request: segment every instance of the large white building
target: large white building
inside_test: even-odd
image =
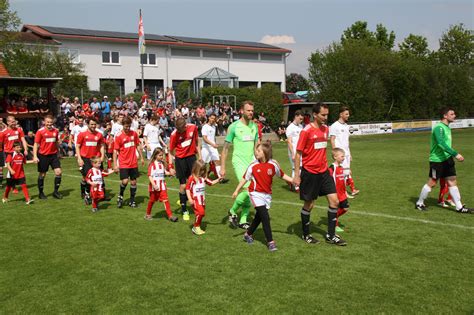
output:
[[[183,37],[177,36],[145,34],[146,42],[146,55],[143,60],[145,85],[152,93],[154,89],[173,87],[186,80],[192,83],[194,78],[214,67],[218,67],[239,77],[239,87],[252,86],[260,87],[265,83],[273,83],[279,86],[281,90],[285,92],[286,57],[292,52],[286,49],[257,42],[251,42]],[[130,33],[32,25],[24,25],[21,31],[31,33],[45,40],[54,41],[61,51],[70,55],[75,62],[83,63],[90,90],[99,90],[101,80],[115,80],[125,94],[141,88],[141,70],[138,46],[138,37],[137,33]]]

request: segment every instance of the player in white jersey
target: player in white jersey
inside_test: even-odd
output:
[[[116,135],[123,130],[123,127],[122,122],[125,114],[119,113],[115,122],[113,120],[112,123],[112,128],[110,134],[115,138]]]
[[[295,169],[294,162],[296,151],[296,149],[299,138],[300,133],[303,128],[302,124],[304,117],[303,113],[299,109],[295,113],[293,122],[286,128],[286,132],[288,148],[288,154],[291,166],[292,166],[292,177],[294,177],[294,173]],[[295,190],[298,191],[299,187],[295,185]]]
[[[146,124],[143,132],[143,137],[145,146],[147,153],[147,159],[150,160],[152,154],[156,148],[162,148],[166,147],[166,145],[161,137],[162,131],[158,124],[159,118],[154,114],[150,119],[150,123]]]
[[[70,131],[69,144],[68,143],[69,148],[74,150],[76,149],[72,147],[77,143],[77,138],[79,134],[80,133],[85,131],[88,130],[88,126],[85,124],[84,123],[84,118],[82,117],[78,117],[77,120],[77,124],[74,125]]]
[[[208,118],[208,122],[203,126],[201,132],[202,136],[201,155],[202,159],[206,164],[209,163],[211,164],[211,169],[219,178],[221,177],[220,173],[221,167],[220,159],[218,149],[217,151],[218,146],[216,142],[215,136],[216,132],[216,120],[217,118],[215,114],[211,114]],[[222,183],[229,181],[227,180],[223,180]],[[214,163],[215,167],[214,170],[212,163]]]
[[[352,177],[352,173],[350,169],[350,165],[352,158],[349,146],[349,138],[350,134],[349,130],[349,126],[347,123],[350,116],[349,108],[343,105],[339,110],[339,119],[330,126],[329,134],[332,148],[340,148],[344,150],[345,154],[345,158],[342,164],[346,178],[346,186],[350,186],[351,190],[351,196],[356,196],[359,192],[359,190],[355,188],[354,182]]]

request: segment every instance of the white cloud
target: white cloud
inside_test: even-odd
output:
[[[259,41],[262,43],[268,44],[270,45],[289,44],[294,44],[296,43],[294,37],[289,35],[266,35]]]

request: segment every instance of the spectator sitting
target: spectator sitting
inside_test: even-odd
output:
[[[33,158],[33,149],[35,137],[33,131],[29,131],[25,138],[27,144],[28,150],[27,160],[32,160]]]
[[[40,99],[39,102],[39,109],[41,114],[46,114],[50,112],[50,108],[49,105],[46,100],[42,99]]]
[[[113,107],[114,105],[116,109],[121,109],[121,108],[123,104],[121,100],[120,101],[120,97],[116,96],[118,97],[115,97],[115,102],[114,100]]]

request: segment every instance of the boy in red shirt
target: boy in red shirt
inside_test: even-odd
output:
[[[89,160],[91,160],[92,168],[89,169],[86,177],[86,181],[90,186],[90,195],[92,202],[92,212],[95,213],[98,211],[98,203],[105,199],[104,188],[104,182],[103,178],[109,175],[114,172],[102,172],[101,167],[101,157],[94,157]]]
[[[196,154],[200,160],[200,147],[198,151],[198,129],[196,125],[192,124],[187,124],[184,118],[178,118],[176,121],[176,129],[172,132],[169,143],[169,166],[173,165],[173,159],[176,155],[175,166],[176,171],[173,169],[170,170],[171,175],[176,175],[180,183],[179,194],[179,199],[184,222],[189,220],[189,214],[186,208],[187,197],[186,192],[186,184],[187,180],[191,175],[191,171],[196,160]]]
[[[27,161],[25,156],[21,152],[21,144],[18,142],[14,142],[13,147],[14,151],[13,154],[7,156],[6,162],[6,166],[8,170],[7,177],[7,184],[2,202],[4,203],[8,202],[8,197],[9,193],[16,185],[20,185],[22,189],[27,204],[34,202],[29,196],[27,187],[23,165],[26,163],[33,163],[33,161]]]
[[[334,180],[336,188],[337,195],[339,202],[339,207],[337,213],[336,221],[336,225],[335,232],[341,232],[345,231],[339,226],[339,217],[347,212],[349,207],[347,196],[345,180],[346,176],[344,173],[344,168],[342,164],[345,158],[345,151],[340,148],[334,148],[332,151],[332,155],[334,162],[329,168],[329,172]]]
[[[113,160],[114,164],[114,171],[119,172],[121,182],[120,186],[120,190],[117,202],[117,207],[122,208],[123,204],[123,198],[124,192],[130,180],[130,194],[129,207],[136,208],[135,196],[137,189],[137,179],[139,175],[137,155],[137,150],[139,155],[142,166],[144,165],[143,150],[137,133],[130,129],[132,121],[130,117],[125,117],[122,123],[124,129],[115,135]]]

